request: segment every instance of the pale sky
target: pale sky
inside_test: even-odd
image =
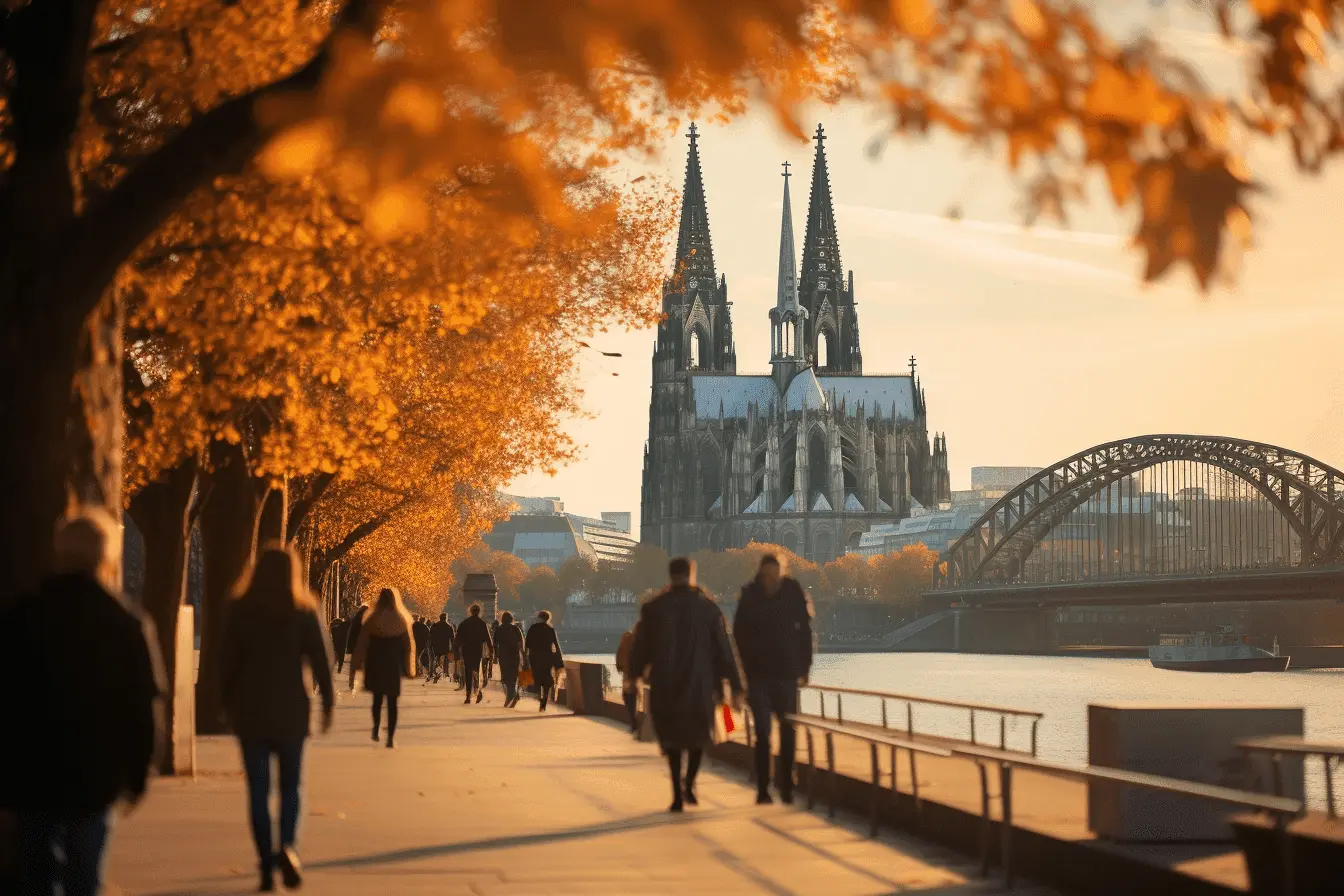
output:
[[[1100,442],[1153,432],[1214,434],[1267,441],[1344,467],[1344,304],[1337,267],[1344,227],[1344,164],[1317,178],[1292,171],[1286,147],[1261,144],[1251,154],[1252,169],[1270,188],[1254,205],[1256,248],[1247,255],[1235,286],[1200,295],[1184,272],[1145,289],[1140,282],[1141,258],[1127,248],[1129,217],[1116,213],[1101,182],[1089,185],[1087,205],[1074,206],[1067,231],[1054,224],[1026,231],[1014,206],[1019,195],[1000,158],[972,154],[953,138],[893,139],[876,160],[864,148],[884,128],[863,109],[820,108],[807,123],[824,125],[842,261],[854,274],[865,373],[903,373],[913,353],[927,394],[929,430],[947,433],[952,488],[968,488],[972,465],[1046,465]],[[769,372],[768,310],[774,303],[782,193],[780,162],[791,161],[795,240],[801,252],[813,149],[782,135],[768,114],[756,114],[727,126],[703,126],[700,147],[716,266],[728,279],[739,373]],[[643,444],[647,436],[652,330],[601,335],[596,348],[624,353],[621,359],[589,357],[580,375],[590,419],[573,420],[567,429],[584,447],[581,459],[553,476],[530,474],[507,486],[512,493],[559,496],[571,512],[631,511],[638,524]],[[671,142],[661,162],[665,176],[681,188],[687,140]],[[1193,51],[1215,72],[1227,54],[1211,41]],[[959,205],[964,220],[951,222],[945,211]]]

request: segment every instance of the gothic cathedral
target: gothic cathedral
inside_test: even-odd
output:
[[[910,375],[864,376],[852,271],[843,273],[821,126],[817,130],[801,271],[797,276],[788,173],[785,166],[777,300],[770,312],[771,374],[738,374],[726,277],[716,272],[695,128],[692,124],[673,278],[663,284],[663,320],[658,327],[642,488],[641,540],[676,554],[744,546],[753,541],[777,543],[814,562],[825,562],[845,553],[871,525],[908,516],[914,507],[950,501],[945,437],[927,434],[925,398],[911,358]]]

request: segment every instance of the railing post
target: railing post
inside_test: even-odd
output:
[[[1013,882],[1013,872],[1011,847],[1013,826],[1012,817],[1012,766],[1008,763],[1000,763],[1001,810],[1001,862],[1004,872],[1005,885],[1011,889]]]
[[[880,767],[878,753],[878,745],[870,741],[870,750],[872,785],[872,795],[870,813],[870,837],[876,837],[878,832],[878,802],[882,789],[880,782]]]
[[[808,726],[806,738],[809,768],[808,785],[808,809],[810,810],[814,807],[817,773],[817,768],[815,760],[814,739],[814,735],[812,729]]]
[[[1335,757],[1327,755],[1323,755],[1324,773],[1326,789],[1327,807],[1328,817],[1332,819],[1336,818],[1337,814],[1334,796],[1333,781],[1333,765]]]
[[[825,692],[819,692],[820,712],[820,716],[824,721],[827,717],[826,715]]]
[[[885,730],[889,727],[888,722],[888,718],[887,701],[885,697],[881,701],[881,710],[882,726]]]
[[[834,817],[836,812],[837,794],[837,780],[835,755],[832,732],[826,732],[825,738],[827,757],[829,802],[828,817]]]
[[[975,710],[971,709],[969,712],[970,716],[970,739],[973,746],[977,743],[976,736],[975,714]]]
[[[1037,752],[1037,733],[1038,725],[1040,720],[1038,716],[1032,719],[1031,728],[1031,736],[1030,751],[1032,756],[1036,758]]]
[[[1278,837],[1281,854],[1281,891],[1284,896],[1294,896],[1295,888],[1292,849],[1292,841],[1289,834],[1287,816],[1282,812],[1276,812],[1276,832]]]
[[[843,722],[843,694],[837,693],[836,714],[837,721]]]
[[[977,765],[981,786],[982,820],[981,833],[981,877],[988,876],[991,862],[990,851],[991,835],[990,798],[987,768],[983,762],[978,762]]]
[[[1000,714],[1000,750],[1006,750],[1006,715]]]
[[[913,738],[914,734],[913,719],[913,703],[907,700],[907,735]]]
[[[890,749],[891,775],[891,785],[893,796],[893,803],[898,792],[898,749],[893,745]]]

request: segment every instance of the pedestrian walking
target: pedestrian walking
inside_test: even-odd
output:
[[[413,622],[412,631],[416,661],[416,674],[419,675],[426,665],[425,654],[429,644],[429,627],[424,617],[416,616]]]
[[[773,802],[770,795],[772,722],[778,720],[780,749],[774,783],[783,802],[792,803],[795,750],[795,728],[785,718],[797,711],[798,688],[807,682],[813,658],[812,604],[805,590],[797,580],[784,574],[779,560],[772,554],[764,554],[754,579],[742,588],[732,630],[747,682],[749,705],[755,730],[755,758],[759,805]]]
[[[723,700],[723,682],[730,686],[734,707],[741,704],[742,685],[721,609],[709,595],[695,584],[695,566],[691,560],[680,556],[669,563],[670,586],[643,605],[629,661],[631,670],[650,685],[649,709],[660,744],[667,758],[673,791],[672,812],[682,812],[686,803],[697,805],[695,783],[704,748],[712,741],[715,714]],[[681,765],[683,752],[687,759],[684,780]]]
[[[430,626],[430,649],[438,664],[442,665],[442,675],[452,677],[452,650],[455,633],[454,628],[447,618],[447,613],[442,613],[437,621]],[[437,681],[438,675],[437,669],[434,675]]]
[[[526,638],[527,660],[539,693],[539,711],[545,711],[555,685],[555,671],[564,668],[564,659],[555,629],[550,623],[552,617],[549,611],[543,610],[538,613],[537,619],[528,630]]]
[[[638,691],[636,687],[637,675],[630,669],[630,658],[635,638],[635,631],[638,627],[638,621],[631,629],[622,634],[617,649],[615,660],[617,670],[622,676],[622,697],[629,719],[631,731],[636,733],[638,729],[637,710]]]
[[[411,618],[397,589],[385,588],[380,591],[375,605],[364,623],[352,661],[351,678],[363,668],[365,687],[372,695],[372,740],[378,742],[383,702],[387,703],[387,748],[393,749],[402,677],[411,678],[415,675]]]
[[[474,690],[477,704],[483,700],[482,662],[484,657],[492,648],[490,628],[481,617],[482,608],[480,604],[474,602],[469,609],[469,615],[458,628],[456,635],[456,641],[464,667],[464,675],[466,695],[463,703],[470,703]]]
[[[235,598],[227,607],[220,664],[221,686],[228,719],[239,742],[248,786],[251,826],[259,862],[261,892],[274,890],[274,871],[278,865],[284,885],[292,889],[301,884],[301,866],[296,849],[303,751],[309,733],[310,705],[303,669],[306,664],[322,696],[322,732],[330,730],[334,705],[332,647],[318,619],[316,603],[303,584],[302,567],[295,553],[277,541],[263,550],[235,588]],[[274,845],[269,805],[272,756],[279,768],[280,825],[279,850]]]
[[[524,634],[515,623],[512,612],[505,611],[500,620],[500,624],[495,633],[495,651],[498,661],[500,683],[505,691],[505,708],[511,708],[517,705],[520,696],[518,688],[518,679],[524,656]]]
[[[21,597],[0,623],[6,642],[0,654],[0,680],[5,681],[5,716],[11,720],[0,742],[0,806],[18,815],[18,893],[92,896],[100,892],[105,848],[110,832],[113,807],[120,799],[133,807],[142,798],[164,734],[160,700],[165,688],[157,638],[151,623],[130,608],[111,590],[119,563],[117,524],[99,508],[90,508],[62,522],[54,538],[53,574],[41,583],[36,593]]]
[[[345,647],[351,623],[349,619],[338,616],[333,625],[331,633],[331,642],[335,652],[336,668],[336,673],[339,674],[343,671],[345,662]]]
[[[353,665],[353,655],[357,646],[362,630],[363,623],[370,610],[368,604],[361,604],[352,615],[347,626],[346,634],[343,645],[337,645],[336,648],[351,656],[351,669],[349,681],[350,689],[353,694],[355,686],[355,677]]]

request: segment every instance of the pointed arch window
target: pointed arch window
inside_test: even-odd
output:
[[[824,369],[830,367],[834,360],[834,354],[833,335],[831,330],[827,329],[823,329],[819,335],[817,349],[817,367]]]
[[[698,369],[702,367],[704,357],[704,348],[702,338],[699,329],[692,329],[690,336],[690,352],[689,365],[691,369]]]

